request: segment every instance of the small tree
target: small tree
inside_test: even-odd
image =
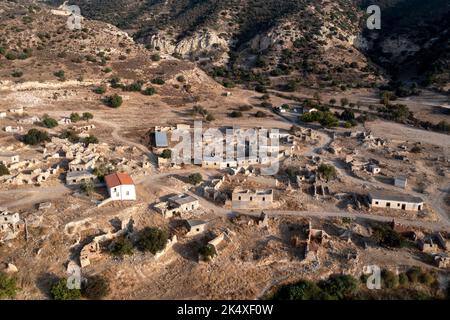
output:
[[[38,130],[36,129],[30,129],[27,134],[23,136],[23,142],[26,144],[31,145],[35,145],[39,144],[43,142],[50,141],[50,139],[47,133],[48,132]]]
[[[57,120],[54,119],[49,117],[50,116],[45,115],[43,120],[42,123],[45,127],[49,128],[53,128],[57,126],[58,126],[58,124]]]
[[[336,170],[334,166],[322,163],[318,168],[318,171],[322,176],[328,180],[332,180],[336,178],[337,176]]]
[[[199,249],[199,253],[202,257],[204,261],[209,261],[217,254],[215,249],[215,247],[209,244]]]
[[[156,62],[161,60],[161,58],[159,54],[154,54],[152,55],[151,56],[151,60]]]
[[[122,105],[123,101],[122,97],[116,94],[112,95],[113,96],[108,97],[106,101],[109,106],[113,108],[118,108]]]
[[[0,176],[7,175],[11,174],[10,173],[7,167],[2,163],[0,163]]]
[[[88,112],[84,112],[82,115],[82,120],[87,121],[88,121],[94,118],[94,115],[93,114]]]
[[[230,113],[230,117],[234,118],[238,118],[243,116],[242,112],[240,111],[233,111]]]
[[[414,266],[406,272],[406,274],[408,278],[411,283],[417,283],[419,280],[421,273],[422,275],[422,270],[420,267],[416,267]]]
[[[94,192],[95,188],[94,183],[91,181],[84,181],[81,185],[81,190],[87,194],[89,197]]]
[[[335,105],[336,103],[336,99],[332,98],[329,100],[329,102],[331,105]]]
[[[104,94],[106,91],[106,87],[104,86],[98,86],[100,87],[96,87],[93,91],[94,93],[99,94]]]
[[[399,276],[394,273],[394,272],[386,270],[383,270],[382,275],[381,273],[383,283],[386,288],[390,289],[394,289],[398,287],[399,285]]]
[[[16,279],[7,275],[7,274],[0,272],[0,299],[10,298],[14,298],[18,290],[16,283]]]
[[[208,113],[205,119],[206,121],[210,122],[215,120],[215,117],[210,113]]]
[[[201,182],[203,181],[202,175],[199,173],[196,173],[189,175],[188,179],[189,183],[193,185],[197,185]]]
[[[77,113],[71,113],[70,118],[70,120],[74,123],[75,123],[81,120],[81,118],[79,114]]]
[[[87,278],[85,282],[82,287],[82,295],[89,299],[94,300],[100,300],[106,296],[110,293],[110,284],[108,279],[102,276],[98,275],[94,275]]]
[[[68,283],[67,279],[63,278],[56,283],[56,284],[52,286],[51,291],[52,298],[55,300],[77,300],[81,298],[81,290],[79,289],[72,289],[68,288]]]
[[[349,297],[356,293],[358,286],[358,281],[350,275],[334,275],[329,277],[329,279],[320,281],[318,286],[327,294],[328,294],[331,299],[337,299],[341,300],[347,297]]]
[[[164,85],[165,83],[165,81],[161,78],[157,77],[159,78],[155,78],[150,81],[154,84],[160,85]]]
[[[348,98],[341,98],[340,100],[342,108],[343,107],[349,104],[349,102]]]
[[[130,240],[124,237],[121,237],[116,239],[111,248],[111,253],[116,256],[121,257],[125,256],[126,255],[132,255],[134,250],[133,245]]]
[[[172,151],[170,149],[166,149],[161,153],[161,157],[165,159],[170,159],[172,156]]]
[[[266,113],[262,111],[257,111],[255,115],[255,117],[260,118],[264,118],[266,117]]]
[[[61,81],[65,80],[65,74],[64,70],[61,70],[54,72],[54,76],[58,77]]]
[[[166,246],[168,238],[167,231],[156,228],[147,227],[140,232],[139,237],[137,243],[138,248],[142,251],[148,251],[154,254],[159,251],[164,249]]]
[[[93,135],[89,135],[89,136],[83,139],[82,141],[87,147],[90,144],[98,144],[99,140],[94,136]]]
[[[142,94],[149,96],[151,96],[155,94],[156,94],[156,89],[152,87],[147,87],[143,92],[142,90]]]

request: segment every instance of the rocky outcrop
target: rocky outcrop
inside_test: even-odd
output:
[[[175,53],[184,56],[196,55],[197,54],[204,51],[228,50],[228,42],[220,37],[218,35],[215,31],[209,30],[197,32],[191,36],[184,38],[178,42],[169,36],[162,34],[157,34],[150,36],[149,43],[152,48],[158,48],[162,53],[171,54]]]

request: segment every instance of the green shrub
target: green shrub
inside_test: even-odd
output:
[[[113,108],[118,108],[122,105],[123,101],[122,97],[116,94],[114,94],[106,99],[106,101],[107,105]]]
[[[140,81],[133,82],[132,84],[124,86],[121,88],[125,91],[136,92],[142,91],[143,81],[138,80]]]
[[[88,121],[94,118],[94,115],[93,114],[88,112],[84,112],[82,115],[82,120],[87,121]]]
[[[18,77],[16,78],[21,77],[23,76],[23,72],[19,70],[15,70],[10,74],[14,77]]]
[[[105,73],[111,73],[112,72],[112,68],[108,67],[106,69],[105,67],[102,71]]]
[[[240,111],[232,111],[229,115],[230,117],[235,118],[239,118],[243,116],[242,112]]]
[[[215,117],[210,113],[208,113],[205,119],[206,121],[210,122],[215,120]]]
[[[403,237],[397,232],[388,227],[382,225],[378,225],[373,228],[374,231],[373,234],[374,239],[382,246],[393,248],[398,248],[403,247],[405,243]]]
[[[49,128],[53,128],[58,126],[58,124],[57,120],[54,119],[47,116],[45,116],[42,122],[45,127]]]
[[[64,70],[60,70],[55,72],[54,71],[54,76],[58,77],[60,80],[64,80],[65,78],[65,72]]]
[[[215,247],[209,244],[199,249],[199,253],[202,257],[204,261],[209,261],[217,254],[215,249]]]
[[[421,275],[422,273],[422,269],[419,267],[414,266],[406,272],[406,274],[408,278],[411,283],[418,283]]]
[[[420,283],[421,283],[427,286],[431,286],[436,282],[436,278],[434,274],[429,271],[423,271],[419,278]]]
[[[156,62],[161,60],[161,56],[158,54],[154,54],[152,55],[151,56],[151,60]]]
[[[161,157],[165,159],[171,159],[172,155],[172,151],[170,149],[166,149],[161,153]]]
[[[0,272],[0,299],[14,298],[18,290],[15,278],[11,277],[4,273]]]
[[[324,163],[322,163],[318,168],[318,173],[322,175],[325,179],[330,180],[332,180],[336,178],[337,177],[337,173],[335,167],[331,165],[328,165]]]
[[[36,145],[41,143],[44,142],[50,141],[50,139],[47,133],[48,132],[38,130],[36,129],[30,129],[27,134],[23,136],[23,141],[25,144],[32,145]]]
[[[320,300],[323,295],[322,291],[315,282],[305,280],[300,281],[300,282],[282,287],[277,293],[274,298],[277,300]]]
[[[150,81],[154,84],[160,85],[164,85],[165,83],[165,81],[161,78],[157,77],[159,78],[155,78]]]
[[[329,277],[329,279],[320,281],[318,285],[328,297],[326,299],[340,300],[350,297],[357,292],[358,286],[358,281],[350,275],[334,275]]]
[[[104,86],[100,86],[98,87],[93,90],[94,93],[99,94],[104,94],[106,91],[106,87]]]
[[[201,174],[199,173],[194,173],[190,175],[189,174],[188,179],[189,183],[193,185],[197,185],[203,181],[203,178]]]
[[[408,277],[406,273],[400,273],[399,276],[399,284],[403,286],[408,284],[409,282],[409,281]]]
[[[89,136],[82,139],[82,141],[87,147],[90,144],[98,144],[99,140],[95,136],[91,135],[89,135]]]
[[[147,87],[143,92],[142,90],[142,94],[149,96],[151,96],[155,94],[156,94],[156,89],[152,87]]]
[[[77,143],[80,141],[80,137],[72,130],[65,130],[60,134],[60,138],[63,139],[67,139],[72,143]]]
[[[100,300],[106,296],[110,293],[110,284],[107,278],[103,277],[99,275],[95,275],[87,278],[82,287],[82,295],[87,298],[93,300]]]
[[[243,112],[248,111],[249,111],[254,108],[250,105],[243,105],[238,107],[239,111]]]
[[[186,80],[186,78],[182,75],[180,75],[177,77],[177,81],[180,82],[185,82]]]
[[[260,118],[265,118],[267,116],[265,112],[261,111],[257,111],[255,115],[255,117]]]
[[[70,118],[70,120],[74,123],[75,123],[81,120],[81,116],[77,113],[71,113]]]
[[[120,237],[115,240],[111,248],[111,253],[116,256],[122,257],[126,255],[132,255],[134,250],[133,245],[130,240],[124,237]]]
[[[9,175],[10,173],[8,168],[2,163],[0,163],[0,176]]]
[[[398,287],[399,285],[399,276],[394,273],[394,272],[386,270],[383,270],[381,275],[384,287],[388,288],[389,289],[394,289]]]
[[[55,300],[77,300],[81,298],[81,290],[79,289],[69,289],[67,285],[67,279],[63,278],[56,283],[56,284],[52,286],[51,291],[52,298]]]
[[[84,181],[83,183],[82,181],[81,187],[80,185],[81,190],[89,196],[92,195],[95,189],[94,183],[91,181]]]
[[[137,244],[138,248],[142,251],[148,251],[154,254],[159,251],[165,248],[168,240],[168,236],[167,231],[156,228],[145,227],[139,234]]]

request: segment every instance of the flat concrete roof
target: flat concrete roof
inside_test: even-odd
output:
[[[207,221],[199,220],[187,220],[188,225],[192,228],[193,227],[207,224]]]
[[[380,191],[376,190],[378,191],[370,191],[369,195],[371,199],[379,200],[394,201],[400,202],[417,203],[423,203],[423,199],[419,197],[413,196],[406,194],[399,193],[387,191],[387,190]]]
[[[182,194],[180,195],[174,196],[170,198],[169,197],[169,201],[177,203],[179,205],[181,205],[189,203],[198,201],[199,200],[194,197],[186,194]]]
[[[168,141],[167,134],[166,132],[162,132],[156,131],[155,134],[155,143],[156,147],[168,147]]]

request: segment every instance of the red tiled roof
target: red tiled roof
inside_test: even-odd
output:
[[[104,177],[107,186],[108,188],[112,188],[116,187],[120,185],[134,185],[134,183],[132,179],[128,174],[124,173],[115,173]]]

